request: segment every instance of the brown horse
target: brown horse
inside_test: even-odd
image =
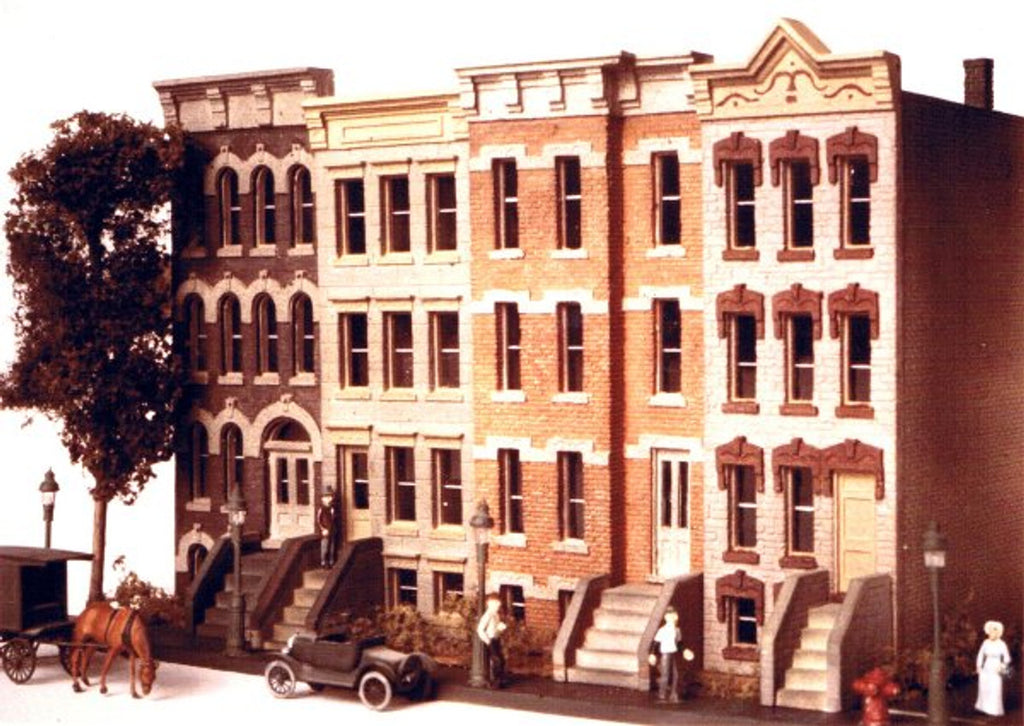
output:
[[[114,609],[108,602],[94,602],[86,607],[76,621],[72,645],[71,670],[74,692],[82,692],[79,677],[86,686],[90,685],[86,674],[92,654],[98,647],[107,647],[108,651],[100,674],[100,693],[107,693],[106,677],[115,657],[123,652],[129,657],[130,679],[130,690],[133,698],[139,698],[135,687],[136,659],[140,660],[139,677],[143,696],[149,694],[156,676],[157,662],[152,658],[150,645],[145,625],[135,611],[127,608]]]

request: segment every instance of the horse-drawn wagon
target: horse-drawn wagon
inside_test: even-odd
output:
[[[61,665],[70,673],[70,647],[75,621],[67,615],[67,562],[77,560],[91,560],[93,555],[63,550],[8,546],[0,548],[0,658],[5,672],[10,680],[18,684],[26,683],[34,673],[37,661],[37,651],[40,644],[51,644],[57,646]]]

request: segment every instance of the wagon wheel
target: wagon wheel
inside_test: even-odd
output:
[[[34,647],[28,640],[21,638],[15,638],[4,647],[3,656],[3,668],[10,680],[18,684],[23,684],[29,680],[33,674],[36,666],[36,655]]]
[[[369,670],[362,675],[359,682],[358,694],[361,701],[368,708],[379,711],[385,709],[390,702],[392,695],[392,688],[389,679],[377,670]]]
[[[296,682],[294,671],[288,663],[282,660],[273,660],[264,671],[268,686],[275,696],[279,698],[288,698],[294,693]]]
[[[58,645],[58,655],[60,663],[68,675],[72,675],[72,662],[73,648],[69,645]]]

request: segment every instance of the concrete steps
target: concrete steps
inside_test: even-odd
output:
[[[321,569],[304,571],[302,584],[293,591],[292,604],[283,608],[281,620],[274,624],[272,638],[263,645],[266,650],[277,650],[281,648],[291,635],[296,633],[306,636],[315,636],[315,632],[305,627],[305,620],[312,606],[326,582],[329,570]]]
[[[828,673],[827,652],[827,643],[841,609],[841,604],[832,603],[812,609],[808,612],[808,624],[801,632],[800,646],[794,654],[792,667],[787,670],[784,679],[784,687],[776,693],[776,706],[822,711],[826,711],[826,686]]]
[[[213,605],[206,609],[202,622],[196,628],[197,634],[203,637],[224,638],[231,618],[231,601],[235,591],[233,570],[226,575],[223,589],[216,594]],[[273,568],[277,556],[276,552],[260,551],[242,555],[241,562],[242,569],[241,590],[245,596],[247,608],[244,622],[247,628],[249,622],[248,609],[260,591],[264,578]]]

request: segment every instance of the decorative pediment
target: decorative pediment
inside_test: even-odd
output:
[[[755,611],[755,617],[759,626],[764,624],[764,583],[760,580],[749,575],[743,570],[737,570],[735,573],[721,577],[715,582],[716,604],[716,612],[719,622],[725,622],[727,613],[726,599],[746,598],[754,601]]]
[[[872,475],[875,479],[875,500],[882,500],[885,495],[885,490],[883,460],[883,450],[854,439],[847,439],[843,442],[822,450],[822,463],[830,485],[833,474],[841,472],[859,473]]]
[[[793,20],[782,19],[747,63],[697,65],[692,68],[697,108],[699,115],[725,119],[845,111],[893,109],[895,93],[900,87],[899,58],[881,51],[858,54],[835,54],[803,24]]]
[[[822,326],[821,313],[823,294],[819,292],[808,290],[799,283],[795,283],[789,289],[774,295],[772,299],[773,307],[774,330],[776,339],[782,339],[785,334],[785,317],[799,315],[808,315],[812,318],[813,335],[815,339],[820,339],[822,335]]]
[[[753,468],[757,492],[764,492],[764,458],[763,449],[748,442],[745,436],[739,436],[728,443],[717,447],[715,451],[719,480],[719,489],[725,489],[727,481],[726,468],[732,466],[748,466]]]
[[[831,293],[828,297],[828,309],[830,321],[830,334],[832,338],[838,338],[841,330],[840,321],[842,317],[854,314],[868,315],[870,322],[870,334],[873,339],[877,339],[879,335],[879,296],[877,292],[869,291],[860,287],[859,283],[852,283],[842,290]]]
[[[820,169],[818,155],[818,139],[801,134],[798,130],[789,130],[783,137],[773,140],[769,145],[769,154],[772,185],[779,186],[781,179],[781,167],[783,162],[802,160],[807,161],[810,167],[811,185],[818,185],[820,177]]]
[[[760,293],[748,289],[745,284],[738,284],[733,289],[719,294],[716,300],[716,316],[718,323],[719,338],[724,338],[728,335],[727,316],[750,315],[754,317],[756,322],[756,337],[762,340],[764,336],[764,296]]]
[[[821,451],[817,448],[808,444],[802,438],[794,438],[790,443],[776,448],[772,450],[772,461],[775,477],[775,491],[779,493],[784,492],[784,470],[788,468],[805,468],[811,471],[814,493],[818,495],[831,494],[826,489],[822,481],[821,471],[822,467],[822,458]]]

